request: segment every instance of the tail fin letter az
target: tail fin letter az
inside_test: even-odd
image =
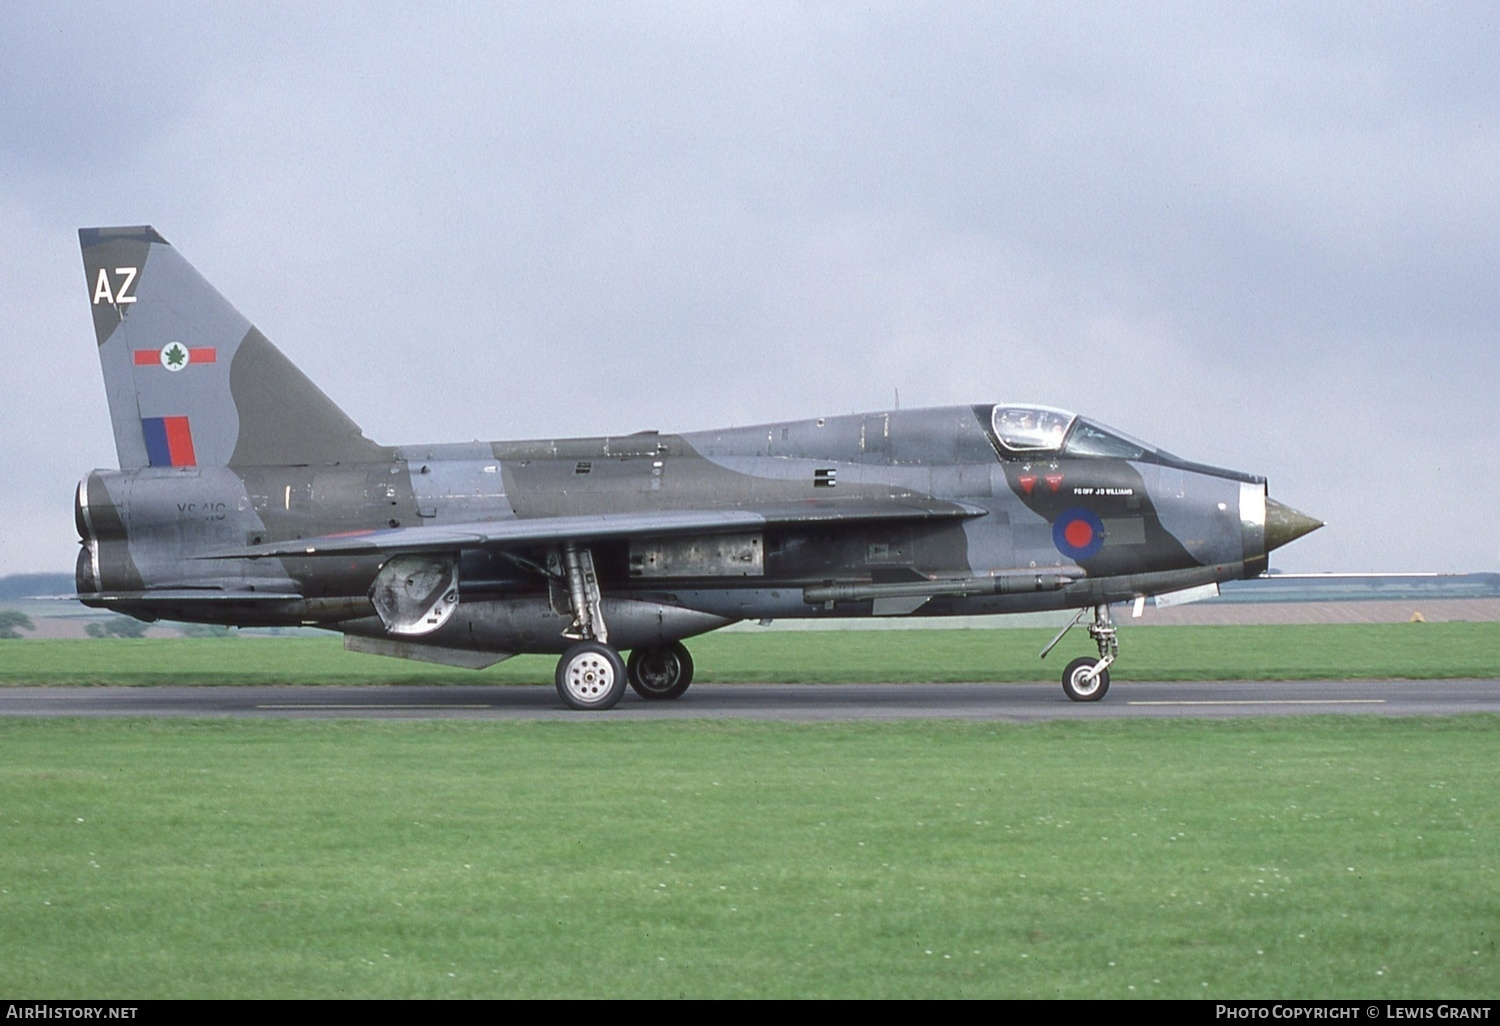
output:
[[[364,437],[358,426],[215,290],[153,228],[144,227],[82,228],[80,238],[91,308],[121,468],[323,464],[387,459],[391,452]]]

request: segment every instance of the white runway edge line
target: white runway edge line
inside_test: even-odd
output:
[[[490,704],[436,704],[362,703],[324,703],[302,704],[281,703],[277,704],[259,704],[254,707],[258,709],[316,710],[363,709],[430,709],[434,710],[455,709],[489,709],[497,707]]]
[[[1387,704],[1385,699],[1270,699],[1266,700],[1132,700],[1127,704],[1141,706],[1252,706],[1275,705],[1343,705],[1366,704]]]

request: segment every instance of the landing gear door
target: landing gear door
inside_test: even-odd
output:
[[[450,619],[458,604],[458,559],[451,555],[403,554],[393,557],[377,574],[370,590],[370,597],[382,622],[390,634],[400,636],[420,636],[436,631]]]

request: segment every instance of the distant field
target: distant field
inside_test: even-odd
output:
[[[1495,671],[1495,653],[1500,651],[1500,622],[1278,626],[1201,626],[1121,628],[1122,656],[1114,671],[1119,680],[1300,679],[1386,677],[1419,679],[1491,676]],[[307,684],[449,683],[454,684],[550,684],[556,658],[525,655],[479,672],[345,653],[338,638],[231,637],[222,639],[71,640],[0,641],[0,685],[43,684],[105,685],[298,683]],[[1036,656],[1053,632],[1045,629],[975,629],[971,630],[720,633],[689,640],[701,682],[856,682],[1051,681],[1071,657],[1093,651],[1085,635],[1078,629],[1044,662]]]
[[[627,723],[590,718],[560,723],[0,720],[0,992],[37,998],[396,997],[1203,997],[1492,998],[1500,991],[1500,764],[1500,716],[1412,720],[1342,717],[1196,722],[778,724],[731,722]]]

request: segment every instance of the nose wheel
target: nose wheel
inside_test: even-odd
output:
[[[1108,669],[1097,669],[1100,660],[1088,657],[1080,657],[1070,662],[1062,677],[1063,689],[1070,700],[1077,702],[1089,702],[1101,700],[1107,692],[1110,680]]]

